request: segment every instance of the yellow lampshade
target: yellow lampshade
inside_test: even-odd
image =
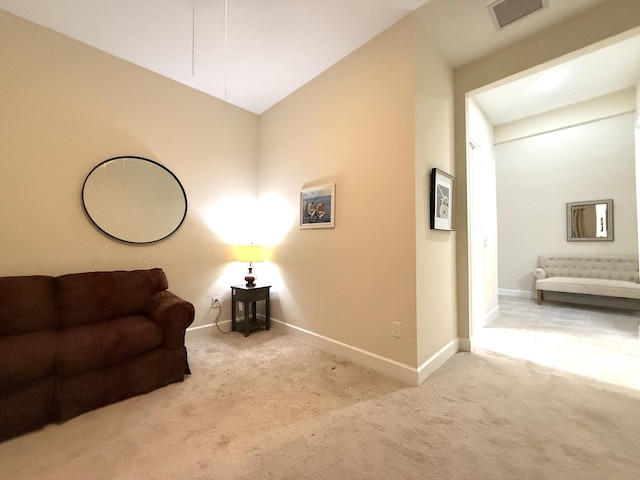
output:
[[[242,262],[260,262],[264,261],[264,250],[263,246],[255,245],[244,245],[238,246],[235,249],[236,258]]]

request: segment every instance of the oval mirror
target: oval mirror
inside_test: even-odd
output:
[[[155,161],[135,156],[119,156],[103,161],[92,169],[85,179],[82,190],[83,207],[90,220],[104,233],[123,242],[140,244],[157,242],[168,237],[180,227],[186,216],[187,208],[187,200],[185,191],[177,177],[168,169]]]

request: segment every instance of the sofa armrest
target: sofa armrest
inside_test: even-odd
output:
[[[533,276],[537,279],[535,280],[540,280],[546,278],[547,278],[547,274],[544,268],[536,268],[533,272]]]
[[[159,325],[162,330],[164,347],[170,349],[175,349],[184,347],[184,340],[186,328],[193,322],[195,313],[194,307],[191,303],[186,301],[169,291],[165,290],[156,293],[151,298],[147,306],[147,314],[152,321]]]

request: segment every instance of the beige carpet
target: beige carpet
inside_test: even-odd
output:
[[[274,331],[253,333],[249,338],[234,334],[189,340],[192,376],[183,382],[80,416],[62,425],[51,425],[40,431],[0,444],[0,479],[519,479],[638,479],[640,474],[640,393],[632,390],[612,391],[600,384],[495,354],[458,354],[420,387],[408,387]]]

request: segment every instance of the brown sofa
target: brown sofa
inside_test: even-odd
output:
[[[194,306],[168,291],[167,277],[160,268],[147,270],[79,273],[55,277],[47,276],[0,277],[0,441],[41,427],[52,422],[61,422],[88,411],[182,380],[189,370],[184,342],[186,328],[193,322]]]

